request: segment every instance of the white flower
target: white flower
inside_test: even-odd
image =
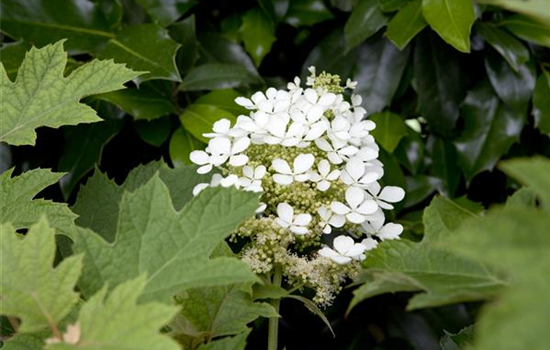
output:
[[[366,172],[365,163],[361,160],[357,158],[351,158],[347,163],[344,170],[341,174],[341,179],[346,185],[351,186],[356,186],[362,188],[376,181],[380,178],[378,172]]]
[[[224,138],[233,137],[238,138],[243,137],[247,134],[245,131],[238,128],[231,128],[231,122],[227,119],[221,119],[213,124],[213,133],[206,133],[202,135],[209,138],[226,137]]]
[[[349,146],[344,143],[343,144],[335,145],[330,143],[324,138],[320,138],[315,140],[317,147],[326,152],[329,160],[334,164],[341,164],[343,161],[348,159],[360,150],[354,146]]]
[[[261,179],[265,176],[266,172],[266,166],[261,165],[255,168],[255,169],[247,165],[242,168],[243,173],[243,177],[239,178],[239,183],[241,187],[248,191],[256,192],[260,192],[263,190],[262,183]]]
[[[356,82],[358,81],[352,81],[349,77],[346,82],[346,88],[353,89],[355,89],[358,83]]]
[[[345,236],[337,236],[333,242],[334,250],[330,248],[326,247],[323,248],[318,252],[320,256],[329,258],[335,262],[339,264],[346,264],[350,262],[354,259],[357,260],[361,260],[364,256],[364,252],[366,248],[363,244],[355,243],[351,237]]]
[[[380,220],[375,220],[369,221],[362,223],[362,228],[369,234],[377,237],[382,240],[390,240],[399,239],[400,234],[403,232],[403,226],[399,224],[392,223],[388,223],[384,225],[385,219],[383,216]]]
[[[367,196],[372,198],[381,208],[390,210],[394,208],[390,203],[396,203],[400,201],[404,198],[405,194],[404,190],[402,188],[394,186],[387,186],[382,189],[378,182],[374,182],[366,188],[368,192]]]
[[[377,241],[371,238],[366,238],[362,240],[360,244],[361,244],[365,247],[365,251],[369,251],[372,250],[377,247],[378,243]]]
[[[214,174],[211,179],[211,183],[199,183],[194,187],[192,192],[195,197],[206,188],[209,187],[216,187],[221,185],[223,187],[229,187],[233,186],[238,189],[240,188],[239,179],[237,175],[231,174],[225,178],[219,174]]]
[[[217,137],[210,140],[206,151],[193,151],[190,155],[190,159],[192,162],[201,166],[197,171],[198,173],[203,174],[210,172],[213,166],[218,166],[224,163],[229,159],[229,164],[233,166],[241,166],[247,163],[248,159],[248,156],[239,153],[243,152],[247,149],[250,143],[250,139],[246,138],[241,138],[232,143],[230,139],[223,137]]]
[[[318,208],[318,213],[321,219],[319,224],[323,229],[323,233],[328,234],[332,232],[332,227],[341,228],[345,223],[345,216],[341,215],[334,214],[330,209],[323,207]]]
[[[293,82],[289,82],[287,85],[287,89],[292,92],[296,91],[297,90],[301,89],[300,85],[301,83],[301,81],[299,77],[295,77]]]
[[[346,191],[345,196],[347,205],[336,201],[331,203],[331,209],[334,213],[345,216],[348,221],[358,224],[367,220],[369,215],[374,213],[377,211],[378,207],[377,203],[373,200],[364,198],[367,196],[364,190],[356,187],[349,187]]]
[[[340,171],[336,169],[336,170],[331,171],[330,163],[324,159],[319,162],[317,169],[318,169],[318,173],[314,171],[309,171],[309,180],[317,183],[317,188],[321,191],[325,191],[329,189],[331,184],[331,181],[335,181],[340,175]]]
[[[291,123],[287,131],[287,126],[290,120],[290,116],[286,113],[282,113],[271,117],[270,122],[267,127],[269,134],[263,136],[263,141],[268,144],[274,145],[275,144],[280,144],[286,147],[292,147],[298,145],[302,140],[303,135],[305,132],[305,128],[303,124],[299,123]]]
[[[289,204],[285,203],[279,203],[277,207],[277,213],[278,217],[274,220],[278,225],[284,228],[289,228],[289,230],[295,234],[299,235],[303,235],[309,232],[307,227],[312,219],[311,214],[302,214],[294,215],[294,210]]]
[[[300,182],[308,181],[309,177],[308,170],[311,168],[315,160],[314,156],[311,154],[300,154],[294,159],[293,166],[293,171],[285,160],[277,158],[273,160],[272,165],[273,168],[277,173],[273,175],[273,180],[277,183],[283,185],[288,185],[295,181]]]
[[[339,142],[345,145],[351,137],[350,133],[349,133],[351,126],[350,122],[345,117],[341,116],[337,116],[332,120],[330,128],[328,134],[329,138],[333,141]]]

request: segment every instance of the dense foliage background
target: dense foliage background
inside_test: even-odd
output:
[[[408,196],[395,212],[397,221],[405,226],[404,238],[420,242],[424,233],[422,212],[438,192],[476,213],[504,200],[520,186],[496,166],[501,160],[538,155],[550,157],[550,4],[544,0],[517,1],[511,0],[279,0],[238,1],[146,0],[1,0],[1,60],[13,81],[26,52],[33,46],[41,47],[63,39],[70,56],[65,76],[91,58],[112,59],[136,71],[145,71],[126,89],[87,97],[84,102],[96,109],[103,122],[39,129],[35,146],[0,144],[0,172],[15,167],[14,175],[39,167],[69,173],[38,196],[73,205],[82,184],[86,182],[95,167],[121,183],[136,166],[160,159],[175,167],[188,163],[189,151],[206,147],[202,133],[209,131],[214,121],[222,117],[233,119],[243,111],[233,103],[233,98],[272,86],[283,87],[297,75],[305,81],[309,65],[356,81],[371,119],[378,123],[374,134],[381,147],[381,159],[386,168],[385,184],[404,187]],[[291,299],[282,303],[281,341],[289,350],[328,349],[440,349],[440,340],[447,332],[456,333],[475,322],[482,302],[464,303],[409,311],[405,310],[411,293],[385,294],[361,302],[346,316],[353,289],[346,289],[326,314],[335,332],[335,339],[320,319]],[[260,318],[248,340],[250,350],[264,348],[266,321]]]

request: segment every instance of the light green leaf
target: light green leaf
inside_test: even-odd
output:
[[[236,120],[235,116],[231,113],[215,106],[203,104],[191,104],[180,116],[180,121],[187,131],[200,141],[207,143],[210,139],[202,135],[205,134],[203,133],[212,133],[213,124],[220,119],[228,119],[234,124]]]
[[[47,126],[56,128],[63,125],[71,125],[94,122],[101,120],[93,109],[78,102],[82,97],[124,88],[123,84],[141,74],[131,70],[120,64],[115,64],[111,61],[103,61],[95,60],[76,69],[65,78],[63,74],[67,60],[67,56],[63,48],[63,40],[54,44],[46,46],[40,49],[32,48],[27,54],[18,72],[17,78],[14,83],[9,80],[2,64],[0,71],[0,92],[3,97],[3,102],[0,106],[0,140],[13,145],[34,145],[36,137],[35,129],[41,126]]]
[[[195,150],[201,150],[205,148],[206,144],[192,136],[184,127],[180,127],[172,134],[169,145],[169,151],[170,159],[172,163],[176,168],[183,164],[188,165],[193,165],[189,157],[190,153]]]
[[[398,10],[405,5],[408,1],[409,0],[378,0],[379,5],[382,11],[387,12],[393,12]]]
[[[500,29],[494,24],[487,22],[482,22],[477,25],[477,30],[494,49],[499,52],[512,68],[517,72],[520,68],[520,66],[527,62],[530,56],[528,50],[521,42],[505,31]]]
[[[452,236],[465,220],[476,217],[476,215],[453,201],[444,197],[435,197],[430,204],[424,211],[423,215],[423,219],[425,230],[425,235],[422,242],[427,244],[439,241],[443,238]]]
[[[546,25],[536,22],[522,15],[516,15],[509,17],[499,23],[518,37],[536,44],[550,48],[550,28]]]
[[[331,19],[334,17],[322,0],[291,0],[290,3],[285,21],[294,27],[309,26]]]
[[[241,114],[248,114],[249,112],[247,109],[235,103],[236,98],[243,95],[232,89],[226,89],[224,90],[215,90],[208,93],[202,96],[195,101],[196,104],[202,104],[211,105],[227,111],[232,113],[236,117]]]
[[[28,350],[43,349],[44,345],[44,341],[51,333],[51,331],[46,330],[38,333],[17,333],[12,337],[7,340],[3,345],[2,350]]]
[[[396,114],[388,111],[380,113],[372,115],[369,119],[376,123],[376,128],[371,133],[374,137],[377,143],[381,145],[385,150],[391,153],[395,150],[400,141],[407,133],[405,124],[403,118]]]
[[[242,24],[239,30],[247,52],[251,55],[257,67],[258,65],[259,67],[263,59],[269,52],[273,43],[276,41],[275,30],[272,24],[259,9],[253,9],[245,13]]]
[[[388,22],[388,16],[383,13],[380,8],[377,0],[362,0],[354,8],[344,28],[346,48],[347,52],[358,45],[366,39],[374,34]]]
[[[548,8],[549,5],[547,0],[525,0],[521,1],[513,0],[476,0],[478,3],[501,7],[507,10],[519,13],[531,18],[530,22],[538,22],[549,28],[550,18],[550,12]]]
[[[539,128],[542,133],[550,134],[550,98],[547,97],[550,96],[550,72],[543,69],[541,74],[537,80],[533,97],[533,107],[532,112],[535,122],[535,126]]]
[[[171,118],[167,117],[158,118],[150,121],[144,120],[138,120],[133,123],[134,127],[137,133],[142,140],[155,147],[161,147],[168,139],[172,131],[172,123]]]
[[[143,350],[179,350],[177,343],[159,331],[177,313],[177,307],[162,304],[153,302],[144,304],[137,302],[146,285],[146,277],[143,275],[135,279],[119,284],[108,296],[106,286],[88,300],[81,309],[76,326],[80,333],[77,344],[62,343],[47,345],[45,350],[75,350],[79,349],[92,350],[118,350],[122,349]]]
[[[171,296],[182,289],[199,288],[254,281],[255,277],[244,263],[234,258],[224,258],[208,259],[210,254],[218,244],[234,230],[241,221],[253,214],[258,205],[258,195],[230,189],[207,189],[187,204],[181,211],[177,212],[172,204],[169,191],[158,175],[154,175],[151,180],[131,193],[124,193],[121,200],[115,242],[111,244],[89,229],[79,229],[74,247],[74,252],[86,252],[84,263],[84,273],[79,285],[84,295],[91,295],[105,284],[114,285],[122,281],[147,273],[147,284],[140,301],[153,300],[168,301]]]
[[[181,310],[171,325],[172,330],[171,335],[177,339],[180,335],[196,338],[196,342],[207,341],[220,336],[239,334],[247,330],[247,324],[260,317],[280,317],[271,305],[261,302],[254,302],[250,293],[244,290],[243,285],[237,284],[228,286],[194,289],[178,294],[175,299]]]
[[[35,332],[47,328],[57,327],[58,323],[69,313],[78,300],[78,294],[73,290],[82,269],[82,256],[75,256],[64,260],[53,268],[56,250],[55,239],[55,230],[49,226],[48,221],[43,217],[39,222],[31,227],[25,236],[17,234],[14,227],[9,224],[1,226],[0,232],[2,244],[0,245],[1,275],[2,304],[0,302],[0,314],[17,317],[23,320],[18,332]]]
[[[245,332],[240,334],[233,337],[228,337],[221,339],[213,341],[207,344],[204,344],[198,347],[197,350],[244,350],[246,345],[246,339],[248,336],[249,332]]]
[[[495,94],[487,82],[483,82],[469,92],[462,106],[461,113],[465,123],[462,135],[455,142],[461,167],[467,181],[471,180],[475,175],[483,171],[492,169],[500,158],[519,137],[525,121],[525,117],[523,113],[513,110],[502,102]]]
[[[422,7],[422,11],[425,19],[432,29],[433,29],[448,43],[460,51],[470,53],[470,33],[472,25],[475,20],[475,15],[472,0],[423,0]]]
[[[387,30],[385,34],[389,40],[397,46],[402,51],[414,37],[427,26],[427,24],[422,13],[422,0],[414,0],[407,3],[390,21],[387,26]]]
[[[236,64],[214,63],[208,63],[197,67],[190,71],[179,86],[178,89],[184,91],[212,90],[221,89],[225,89],[248,85],[257,81],[257,78],[251,75],[245,67]]]
[[[64,174],[62,173],[54,173],[47,169],[38,169],[30,170],[16,177],[11,177],[13,168],[0,175],[0,192],[2,195],[2,200],[0,200],[0,222],[5,223],[10,223],[16,229],[28,228],[33,224],[39,221],[42,215],[47,216],[51,226],[58,230],[65,235],[72,236],[75,230],[74,221],[77,216],[71,212],[65,203],[56,203],[49,200],[39,199],[32,200],[37,194],[47,187],[57,182]]]
[[[180,45],[170,38],[167,31],[157,25],[151,24],[141,24],[126,27],[116,34],[116,38],[109,40],[106,46],[99,53],[99,57],[112,58],[117,62],[124,62],[134,69],[146,72],[139,80],[164,79],[180,82],[181,78],[175,63],[175,55]]]

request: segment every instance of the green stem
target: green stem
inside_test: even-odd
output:
[[[278,344],[278,331],[279,317],[273,317],[269,318],[268,341],[268,345],[267,350],[277,350]],[[282,269],[280,265],[276,265],[274,271],[273,279],[272,281],[272,285],[281,286],[282,282]],[[272,299],[270,302],[275,309],[277,313],[279,313],[280,299]]]

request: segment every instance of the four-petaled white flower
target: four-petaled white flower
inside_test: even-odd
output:
[[[245,151],[250,144],[250,139],[245,137],[238,139],[232,143],[230,139],[223,137],[218,137],[210,140],[206,151],[195,151],[191,152],[190,157],[191,161],[201,166],[197,171],[198,173],[203,174],[210,172],[213,166],[219,166],[226,162],[229,158],[229,164],[236,167],[245,165],[248,161],[248,156],[240,153]]]
[[[341,228],[345,223],[345,217],[342,215],[335,214],[329,209],[325,207],[321,207],[317,210],[321,220],[320,220],[319,224],[323,229],[323,233],[328,234],[332,232],[332,227]]]
[[[349,160],[345,167],[345,170],[341,174],[341,180],[347,185],[351,186],[355,186],[363,188],[373,183],[380,178],[379,173],[377,172],[370,172],[366,171],[366,167],[364,162],[356,158],[354,158]]]
[[[339,264],[346,264],[354,260],[362,260],[364,257],[364,252],[366,249],[365,245],[360,243],[356,243],[351,237],[347,236],[339,236],[334,239],[333,243],[334,249],[327,247],[323,248],[318,252],[320,256],[328,258]]]
[[[239,178],[239,182],[240,186],[244,188],[245,190],[255,192],[259,192],[263,191],[262,184],[262,179],[266,173],[266,166],[261,165],[255,168],[255,169],[247,165],[242,168],[243,177]]]
[[[302,214],[294,215],[294,209],[289,204],[285,203],[279,203],[277,207],[277,213],[278,217],[274,220],[278,225],[284,228],[288,228],[292,233],[299,235],[303,235],[308,233],[308,228],[307,228],[313,217],[309,214]]]
[[[399,239],[400,234],[403,232],[403,226],[399,224],[392,223],[388,223],[384,224],[385,220],[384,215],[380,219],[376,220],[371,220],[367,222],[361,223],[362,227],[367,234],[372,235],[377,237],[381,240],[392,240]]]
[[[315,140],[315,144],[323,151],[327,152],[327,157],[332,163],[337,165],[342,163],[358,152],[360,152],[358,148],[354,146],[348,145],[345,143],[330,143],[324,138],[319,138]]]
[[[378,182],[374,182],[366,188],[368,192],[367,196],[373,199],[381,208],[390,210],[394,208],[390,203],[396,203],[400,201],[404,198],[405,194],[404,190],[402,188],[394,186],[387,186],[382,189]]]
[[[277,158],[273,160],[272,165],[273,168],[277,173],[273,175],[273,180],[277,183],[283,185],[288,185],[295,181],[300,182],[308,181],[309,177],[308,171],[311,168],[315,160],[314,156],[311,154],[300,154],[294,159],[293,164],[293,169],[291,169],[289,165],[285,160]]]
[[[347,205],[336,201],[331,203],[331,210],[338,215],[344,215],[349,222],[357,224],[363,223],[368,219],[368,215],[375,213],[378,209],[378,205],[374,200],[368,199],[364,190],[356,187],[349,187],[346,191],[345,196]]]
[[[318,172],[313,171],[309,171],[309,180],[317,183],[317,187],[319,190],[324,192],[330,188],[331,182],[337,180],[340,175],[340,171],[336,169],[331,171],[330,163],[324,159],[319,162],[317,168]]]

